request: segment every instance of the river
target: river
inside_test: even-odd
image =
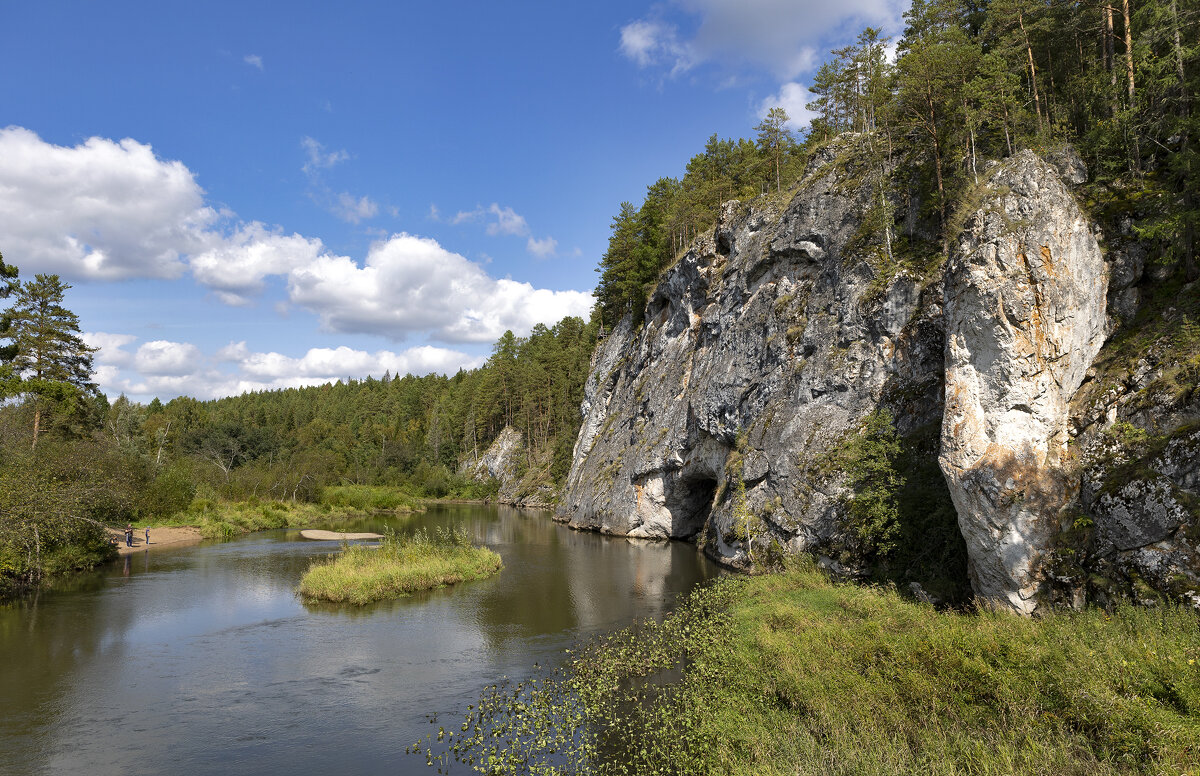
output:
[[[327,527],[337,530],[463,526],[502,556],[505,568],[495,577],[360,608],[304,604],[293,592],[309,562],[337,550],[337,543],[304,541],[297,530],[266,531],[234,540],[134,554],[76,582],[71,589],[44,593],[0,611],[0,773],[113,775],[164,774],[430,773],[423,758],[403,754],[406,746],[437,729],[427,718],[436,712],[449,729],[484,687],[502,678],[530,675],[534,663],[551,664],[578,639],[669,611],[680,595],[720,572],[689,544],[641,542],[577,532],[552,522],[547,513],[471,505],[437,505],[425,514],[404,518],[374,518]]]

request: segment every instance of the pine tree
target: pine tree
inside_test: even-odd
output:
[[[758,133],[758,143],[764,154],[773,159],[775,173],[777,192],[781,191],[781,166],[782,156],[792,144],[793,140],[790,132],[787,127],[790,118],[785,109],[781,107],[775,107],[770,109],[767,116],[754,128]]]
[[[0,256],[0,299],[6,299],[20,286],[17,279],[18,273],[17,267],[5,264],[2,253]],[[0,340],[11,338],[11,326],[12,322],[11,315],[6,311],[0,318]],[[16,347],[12,344],[0,347],[0,368],[12,361],[16,354]]]
[[[93,348],[86,345],[80,336],[78,317],[62,305],[64,292],[71,287],[55,275],[38,274],[35,279],[17,287],[17,300],[7,314],[11,319],[9,335],[16,352],[12,360],[13,370],[20,379],[19,392],[30,396],[34,404],[33,438],[32,447],[36,448],[41,425],[43,407],[48,403],[53,406],[66,407],[85,395],[94,393],[97,387],[91,381]]]

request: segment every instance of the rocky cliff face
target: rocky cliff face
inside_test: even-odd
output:
[[[1035,608],[1042,578],[1039,568],[1057,530],[1060,514],[1074,496],[1073,483],[1064,470],[1068,440],[1068,405],[1106,337],[1107,268],[1091,227],[1054,169],[1027,150],[1007,162],[990,181],[979,208],[967,224],[945,272],[946,394],[940,461],[952,494],[969,554],[972,586],[979,596],[1002,600],[1024,614]]]
[[[1056,166],[1077,183],[1083,169],[1069,152],[1052,166],[1028,152],[1008,160],[984,183],[949,261],[863,222],[872,202],[871,176],[858,166],[852,137],[817,154],[790,201],[727,202],[715,230],[702,238],[662,277],[640,321],[625,320],[597,347],[586,389],[585,416],[557,517],[575,526],[630,536],[695,539],[709,554],[730,565],[750,568],[786,552],[812,552],[849,573],[864,572],[867,561],[909,569],[930,561],[937,513],[948,512],[952,543],[964,541],[975,594],[1026,613],[1053,594],[1077,602],[1097,568],[1144,568],[1145,582],[1199,568],[1187,537],[1196,524],[1194,439],[1187,437],[1136,453],[1163,463],[1144,486],[1163,496],[1151,514],[1113,488],[1115,464],[1086,476],[1079,448],[1100,444],[1119,416],[1097,405],[1112,380],[1096,373],[1097,352],[1116,322],[1106,312],[1112,299],[1126,318],[1138,309],[1141,267],[1127,245],[1105,257]],[[887,409],[911,457],[898,532],[911,549],[902,561],[854,556],[855,530],[846,517],[850,497],[843,451],[872,414]],[[1184,407],[1164,421],[1180,426],[1200,414]],[[946,478],[921,476],[939,459]],[[1140,567],[1131,552],[1158,553]]]
[[[478,459],[466,459],[459,467],[460,474],[465,474],[480,482],[485,482],[490,479],[497,482],[496,500],[504,504],[532,507],[546,507],[554,504],[554,494],[548,485],[545,473],[536,469],[530,472],[521,432],[507,425]]]
[[[859,214],[868,208],[869,189],[845,184],[855,171],[836,146],[814,160],[801,190],[788,205],[727,203],[715,232],[699,240],[666,275],[650,299],[640,327],[625,319],[599,347],[587,386],[585,417],[559,515],[573,525],[631,536],[698,539],[709,553],[733,565],[748,565],[751,542],[799,551],[821,547],[835,538],[844,490],[829,460],[849,432],[886,399],[895,408],[902,432],[940,422],[943,349],[939,281],[905,270],[884,274],[875,241],[863,238]],[[761,520],[739,539],[735,513],[742,506]]]

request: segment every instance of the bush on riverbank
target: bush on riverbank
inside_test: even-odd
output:
[[[407,492],[393,487],[357,485],[345,485],[324,487],[320,503],[332,507],[345,507],[365,511],[417,512],[423,510],[421,499]]]
[[[307,599],[344,603],[361,604],[407,595],[412,592],[490,576],[501,569],[501,558],[490,549],[471,546],[469,535],[464,531],[439,531],[432,536],[423,530],[403,539],[393,534],[385,538],[378,547],[350,545],[328,560],[315,563],[302,578],[298,592]]]
[[[565,669],[520,684],[492,687],[468,715],[462,739],[450,738],[449,751],[429,756],[473,762],[482,772],[547,773],[550,766],[594,773],[767,774],[1012,774],[1200,773],[1200,620],[1194,611],[1166,608],[1056,613],[1035,621],[995,612],[947,613],[904,599],[891,590],[832,584],[809,566],[776,575],[725,579],[696,593],[662,624],[647,623],[622,631],[572,654]]]

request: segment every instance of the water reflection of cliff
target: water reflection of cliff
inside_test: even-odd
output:
[[[531,635],[570,632],[581,635],[608,630],[636,619],[661,618],[673,605],[678,595],[716,573],[716,567],[699,555],[694,545],[622,539],[571,530],[550,520],[546,514],[511,512],[486,525],[474,527],[484,540],[504,555],[503,584],[492,585],[480,598],[478,610],[479,624],[492,647],[501,647],[510,640],[527,638]]]

